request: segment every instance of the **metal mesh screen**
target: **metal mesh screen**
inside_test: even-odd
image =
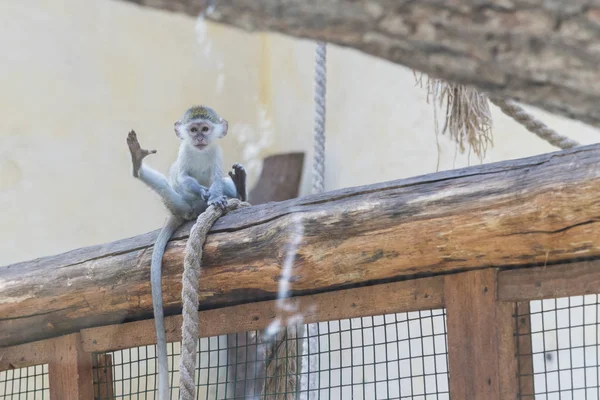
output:
[[[599,330],[600,312],[598,295],[580,296],[519,303],[516,308],[517,328],[517,351],[519,363],[520,399],[600,399],[599,381],[600,373],[600,361]]]
[[[297,356],[303,358],[302,369],[297,368],[299,359],[286,360],[287,351],[260,352],[251,340],[258,332],[226,336],[199,339],[197,380],[198,398],[207,400],[240,398],[235,388],[262,387],[262,381],[272,390],[259,398],[264,399],[283,399],[295,380],[300,399],[397,399],[436,400],[449,399],[445,310],[431,310],[315,323],[302,327],[306,340],[287,340],[282,346],[294,346]],[[94,376],[96,399],[154,399],[156,378],[154,345],[95,355]],[[178,372],[180,349],[179,343],[170,343],[168,347],[171,376],[172,399],[178,399]],[[254,371],[234,357],[228,356],[228,348],[243,356],[243,360],[253,359],[260,361],[261,371]],[[275,381],[273,369],[264,365],[269,364],[281,367]],[[280,382],[277,386],[269,386],[274,381]]]
[[[49,390],[48,365],[38,365],[22,368],[9,370],[0,372],[0,399],[5,400],[38,400],[49,399]]]

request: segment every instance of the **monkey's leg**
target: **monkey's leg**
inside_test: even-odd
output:
[[[172,214],[187,218],[186,216],[192,213],[192,209],[182,196],[173,190],[164,176],[151,168],[143,165],[139,172],[139,179],[160,195],[166,207],[170,210]]]
[[[197,199],[198,198],[206,200],[208,199],[209,189],[202,185],[198,183],[196,179],[188,175],[180,174],[177,179],[180,189],[190,196]]]
[[[150,150],[142,149],[137,138],[137,136],[134,130],[132,130],[128,133],[127,142],[131,154],[133,169],[133,176],[137,178],[139,171],[142,166],[142,162],[145,157],[151,154],[154,154],[158,151],[154,150]]]
[[[216,178],[211,186],[209,190],[209,196],[208,205],[216,205],[224,208],[228,198],[238,198],[243,201],[246,201],[247,196],[245,191],[246,183],[246,173],[244,168],[240,164],[236,164],[233,166],[234,172],[229,172],[229,176]]]
[[[235,187],[236,194],[238,195],[234,197],[239,197],[243,201],[247,201],[247,197],[246,180],[247,176],[245,168],[240,164],[237,163],[232,166],[233,170],[228,173]]]
[[[165,205],[174,215],[185,215],[192,212],[191,208],[187,202],[177,193],[173,189],[163,175],[151,168],[143,164],[143,159],[150,154],[155,154],[157,150],[150,150],[142,149],[137,138],[136,134],[133,130],[128,133],[127,142],[131,154],[133,169],[133,175],[159,194]]]

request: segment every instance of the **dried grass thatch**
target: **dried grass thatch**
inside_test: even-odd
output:
[[[471,87],[455,83],[448,82],[437,78],[428,77],[424,84],[424,74],[414,75],[418,85],[427,89],[427,103],[431,101],[434,107],[434,119],[436,135],[449,133],[450,137],[456,142],[461,153],[464,153],[467,148],[471,150],[481,159],[485,156],[487,149],[493,145],[492,120],[487,96]],[[443,117],[443,127],[440,131],[440,117]],[[440,116],[440,109],[445,110],[444,115]]]

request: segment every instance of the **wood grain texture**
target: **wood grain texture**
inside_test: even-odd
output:
[[[269,202],[286,200],[296,198],[299,193],[299,188],[302,176],[304,161],[304,153],[285,153],[283,154],[278,154],[267,157],[263,160],[263,164],[260,176],[255,187],[249,193],[249,202],[253,205],[263,204]]]
[[[558,265],[550,265],[532,268],[501,271],[498,276],[498,300],[512,302],[582,295],[600,293],[600,260],[590,260]]]
[[[600,100],[600,52],[596,44],[600,39],[600,4],[595,0],[561,1],[535,0],[457,0],[453,1],[417,0],[219,0],[213,12],[208,14],[207,19],[250,31],[271,31],[302,38],[324,41],[351,48],[449,80],[472,85],[492,95],[511,98],[596,125],[600,124],[600,109],[594,105]],[[196,17],[205,8],[206,0],[126,0],[138,4],[187,14]]]
[[[57,338],[53,341],[54,345],[54,353],[49,363],[48,368],[50,387],[50,400],[88,400],[94,398],[92,367],[92,355],[83,351],[80,334],[76,333]]]
[[[366,287],[341,290],[326,293],[296,297],[290,300],[290,304],[295,311],[291,314],[283,311],[278,306],[277,301],[266,301],[199,312],[200,328],[198,337],[206,337],[265,329],[275,318],[279,318],[284,325],[289,319],[299,315],[303,316],[302,323],[310,323],[391,313],[444,308],[443,277],[431,277]],[[155,344],[156,340],[153,319],[86,329],[81,331],[83,346],[87,352],[101,352]],[[178,315],[165,318],[165,327],[168,342],[180,341],[182,316]]]
[[[496,302],[496,317],[495,321],[488,321],[488,323],[495,323],[497,330],[498,356],[499,394],[499,399],[519,399],[519,373],[517,353],[516,320],[514,314],[516,305],[512,303]],[[493,361],[485,354],[480,354],[480,357],[487,358],[489,363]]]
[[[104,400],[115,400],[114,391],[113,370],[112,355],[108,354],[95,354],[96,362],[94,370],[94,398]]]
[[[200,308],[205,309],[275,299],[284,262],[293,243],[298,240],[295,256],[291,258],[291,291],[294,296],[331,291],[351,287],[493,266],[522,267],[569,262],[576,258],[600,258],[600,202],[597,195],[600,191],[600,144],[528,158],[479,166],[341,190],[237,210],[219,219],[208,236],[202,261],[204,267],[200,282]],[[153,232],[138,237],[0,268],[2,299],[0,303],[0,347],[56,336],[84,328],[151,318],[152,311],[149,279]],[[188,225],[169,244],[163,262],[163,295],[167,315],[179,314],[181,305],[181,276]]]
[[[533,348],[532,345],[530,303],[529,301],[525,301],[516,303],[516,315],[515,317],[516,323],[511,325],[514,329],[515,324],[517,336],[514,340],[518,340],[516,352],[518,361],[517,372],[519,379],[519,393],[524,399],[528,396],[534,397],[535,393],[534,388]]]
[[[497,327],[500,394],[500,399],[516,399],[533,397],[534,391],[532,345],[531,329],[529,315],[529,302],[510,303],[506,302],[497,302],[495,323]],[[480,355],[486,358],[487,355]]]
[[[501,359],[498,344],[495,294],[496,282],[495,278],[496,270],[488,269],[445,276],[445,282],[448,352],[449,362],[450,396],[454,399],[474,399],[501,400],[499,363]],[[506,324],[506,318],[500,317],[500,322]],[[511,315],[510,307],[507,314]]]
[[[0,371],[21,368],[31,366],[46,364],[50,361],[53,355],[54,341],[58,339],[54,338],[4,348],[0,348]]]

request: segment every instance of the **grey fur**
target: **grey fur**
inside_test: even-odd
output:
[[[170,399],[168,380],[167,349],[162,298],[161,278],[162,260],[169,238],[184,221],[196,219],[210,205],[224,207],[228,198],[245,199],[245,172],[240,164],[233,165],[239,179],[234,182],[233,175],[223,177],[221,150],[215,141],[227,134],[227,122],[219,117],[219,123],[200,119],[187,120],[185,116],[190,114],[188,109],[182,121],[178,121],[175,126],[179,136],[182,140],[177,160],[171,166],[168,178],[141,162],[144,157],[155,152],[141,149],[134,130],[130,132],[127,141],[131,153],[134,170],[133,175],[159,194],[162,201],[171,214],[160,232],[153,249],[151,265],[151,282],[153,306],[157,338],[158,376],[159,385],[158,400]],[[208,144],[200,150],[195,144],[195,140],[187,129],[188,125],[200,122],[210,124],[211,130],[200,135],[202,142]],[[238,193],[237,187],[243,187],[243,193]],[[240,185],[240,178],[244,181],[244,185]]]

